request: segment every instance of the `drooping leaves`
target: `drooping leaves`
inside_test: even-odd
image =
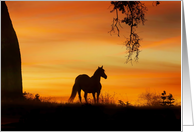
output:
[[[119,26],[122,27],[121,24],[122,22],[130,27],[130,31],[129,38],[126,38],[125,45],[126,45],[126,49],[128,54],[127,58],[127,62],[132,61],[132,56],[135,52],[135,59],[137,62],[140,50],[139,49],[140,45],[139,41],[140,39],[137,33],[135,33],[135,29],[141,22],[144,26],[145,20],[146,22],[145,15],[145,14],[147,10],[146,6],[141,2],[139,1],[111,1],[111,3],[114,7],[113,8],[110,12],[112,13],[112,12],[116,11],[116,16],[117,17],[113,18],[112,29],[108,32],[111,33],[117,31],[118,36],[120,36],[120,33]],[[120,20],[118,16],[119,12],[120,12],[126,16]]]

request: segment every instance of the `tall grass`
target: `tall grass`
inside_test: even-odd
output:
[[[149,92],[151,91],[146,91],[142,93],[141,93],[138,98],[135,104],[132,104],[128,101],[123,102],[125,101],[116,98],[115,95],[116,95],[115,93],[112,95],[108,93],[101,93],[99,97],[99,101],[98,104],[109,105],[129,106],[141,107],[146,106],[155,106],[153,107],[161,106],[162,98],[161,100],[161,95],[159,93]],[[37,100],[36,96],[37,98],[37,94],[35,94],[25,93],[25,98],[28,100],[33,101],[37,103],[40,102],[45,103],[62,104],[71,104],[67,102],[57,101],[52,99],[52,97],[42,97],[38,95],[39,96]],[[93,97],[91,94],[88,94],[88,98],[87,99],[89,104],[95,104]],[[181,106],[181,102],[178,102],[175,98],[175,106]],[[80,102],[78,98],[77,97],[77,101],[76,99],[73,104],[80,104]],[[84,104],[85,100],[82,96],[82,101]]]

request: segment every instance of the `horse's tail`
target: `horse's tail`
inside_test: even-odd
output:
[[[74,84],[71,95],[68,101],[71,102],[72,102],[76,95],[77,91],[77,89],[76,84]]]

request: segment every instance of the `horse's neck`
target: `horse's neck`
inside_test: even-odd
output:
[[[96,74],[96,71],[93,76],[91,78],[99,82],[100,82],[100,76]]]

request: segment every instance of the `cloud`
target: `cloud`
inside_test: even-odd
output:
[[[157,41],[148,43],[143,45],[142,48],[143,49],[151,48],[155,49],[159,49],[161,50],[170,48],[179,47],[181,48],[181,36],[175,36],[177,37],[173,37]]]

